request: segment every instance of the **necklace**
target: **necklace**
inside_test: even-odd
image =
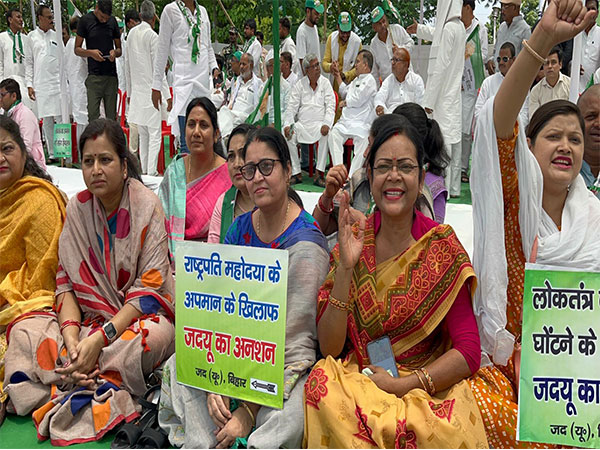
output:
[[[290,203],[290,202],[288,198],[285,217],[283,222],[280,234],[284,232],[287,219],[289,211]],[[260,221],[262,214],[260,208],[258,211],[258,216],[256,233],[259,238],[260,238]]]

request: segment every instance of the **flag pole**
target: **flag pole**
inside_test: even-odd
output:
[[[281,77],[280,72],[280,54],[279,49],[280,45],[279,30],[279,0],[273,0],[273,51],[274,61],[273,84],[273,94],[274,116],[274,125],[277,130],[281,132],[281,118],[280,95],[280,81]]]

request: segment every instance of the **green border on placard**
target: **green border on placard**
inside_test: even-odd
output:
[[[54,158],[70,158],[72,155],[71,125],[71,124],[67,124],[54,124],[53,147]]]

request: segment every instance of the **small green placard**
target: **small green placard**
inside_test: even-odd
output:
[[[280,250],[183,241],[176,244],[176,357],[177,381],[185,385],[279,409],[283,408],[283,393],[288,257],[288,251]]]
[[[54,158],[70,158],[72,155],[71,125],[72,124],[54,124],[54,138],[53,142]]]
[[[570,271],[560,268],[527,264],[524,283],[521,368],[520,374],[518,439],[524,441],[592,448],[600,448],[600,352],[598,340],[600,333],[600,273]]]

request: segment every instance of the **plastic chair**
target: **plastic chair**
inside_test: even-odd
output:
[[[175,155],[175,148],[174,137],[172,134],[171,126],[168,126],[165,121],[162,121],[161,140],[161,148],[159,153],[158,160],[157,171],[163,176],[165,171],[172,161],[172,159]],[[165,145],[168,138],[168,147]]]
[[[117,115],[120,117],[120,124],[123,131],[126,137],[128,147],[129,146],[130,136],[130,132],[129,127],[126,126],[126,108],[127,92],[122,92],[119,88],[118,93]]]

